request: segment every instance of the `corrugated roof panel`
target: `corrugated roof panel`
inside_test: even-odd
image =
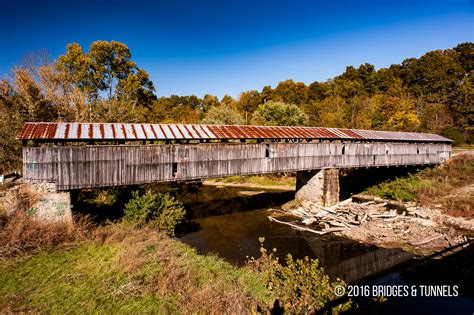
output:
[[[91,138],[96,139],[103,139],[103,138],[100,132],[100,124],[89,124],[89,133],[92,133],[92,136],[88,136]]]
[[[200,133],[203,138],[208,139],[216,138],[216,136],[212,134],[212,133],[206,125],[194,125],[195,129]]]
[[[204,125],[164,124],[153,124],[97,123],[25,123],[18,136],[20,140],[52,140],[56,141],[63,140],[138,140],[207,139],[291,139],[295,138],[308,139],[347,139],[392,141],[445,142],[451,142],[451,140],[435,134],[385,131],[361,130],[342,128],[302,127],[272,126],[258,126],[242,125],[236,126]]]
[[[57,137],[64,138],[68,138],[68,136],[66,132],[67,129],[70,129],[65,126],[69,124],[59,123],[57,126],[56,131],[54,136],[55,138]]]
[[[202,131],[202,129],[198,126],[200,125],[192,125],[188,126],[189,131],[190,131],[194,138],[199,138],[204,139],[209,137]]]
[[[215,133],[216,129],[213,128],[216,126],[212,125],[203,125],[202,127],[203,129],[208,135],[211,139],[223,138],[224,136],[220,133]]]
[[[133,129],[134,135],[136,139],[147,139],[147,137],[146,137],[141,124],[133,124]]]
[[[168,126],[171,131],[173,135],[176,139],[184,139],[184,137],[176,125],[172,124],[168,125]]]
[[[166,139],[166,137],[160,125],[154,124],[150,126],[154,134],[155,136],[156,134],[156,139],[162,140]]]
[[[169,125],[159,125],[159,126],[164,134],[165,135],[165,139],[176,139],[176,138],[173,133],[169,127]]]
[[[103,124],[102,126],[104,137],[104,139],[115,139],[115,137],[112,126],[113,126],[113,124],[107,123],[108,124]]]
[[[142,127],[142,129],[144,133],[146,138],[149,139],[156,139],[156,135],[153,132],[150,124],[143,124]]]
[[[194,134],[195,133],[192,129],[190,125],[182,125],[182,127],[186,132],[188,139],[192,139],[197,138]]]
[[[125,139],[136,139],[132,130],[132,124],[120,124],[120,129],[123,131]]]

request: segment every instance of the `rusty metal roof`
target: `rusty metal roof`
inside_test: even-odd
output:
[[[436,134],[422,133],[364,130],[337,128],[307,127],[265,126],[239,125],[210,125],[188,124],[143,124],[121,123],[97,123],[29,122],[24,124],[17,138],[21,140],[80,141],[143,140],[166,140],[251,139],[318,139],[384,141],[415,142],[452,142],[451,140]]]

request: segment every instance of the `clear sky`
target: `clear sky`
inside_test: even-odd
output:
[[[131,50],[133,60],[150,74],[159,96],[195,94],[200,97],[207,93],[221,97],[226,93],[236,98],[241,91],[260,88],[288,79],[305,82],[324,81],[343,72],[347,65],[358,65],[365,62],[373,64],[378,68],[385,67],[409,57],[418,57],[429,50],[450,48],[462,42],[474,41],[474,0],[427,1],[411,0],[386,1],[382,0],[350,1],[245,0],[173,1],[89,1],[56,1],[0,0],[1,43],[0,48],[0,75],[5,76],[14,65],[19,65],[26,54],[44,49],[54,58],[63,53],[68,43],[77,42],[87,50],[90,43],[96,40],[115,40],[127,44]]]

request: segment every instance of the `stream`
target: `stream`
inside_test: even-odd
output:
[[[195,248],[201,254],[214,254],[236,265],[243,265],[249,257],[260,257],[258,237],[265,237],[264,246],[268,249],[276,248],[281,261],[289,253],[295,258],[317,258],[331,279],[342,278],[349,284],[360,285],[459,285],[459,295],[455,297],[389,297],[384,303],[375,303],[372,298],[353,297],[358,306],[349,312],[363,314],[370,313],[399,314],[403,312],[422,314],[438,314],[452,312],[456,314],[473,314],[474,308],[474,273],[472,264],[474,260],[474,249],[470,246],[444,258],[422,259],[400,249],[379,248],[362,244],[346,239],[328,235],[322,236],[307,232],[296,231],[288,226],[270,222],[267,217],[281,205],[293,199],[295,192],[244,187],[185,185],[175,189],[174,194],[185,204],[189,218],[178,231],[181,241]]]

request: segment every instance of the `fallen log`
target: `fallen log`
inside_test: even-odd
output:
[[[313,233],[320,235],[323,235],[332,232],[343,230],[344,229],[338,228],[336,231],[334,228],[321,231],[319,231],[303,227],[297,225],[292,223],[278,220],[269,216],[268,219],[271,221],[286,225],[290,226],[295,229],[301,231],[305,231]]]
[[[438,236],[428,238],[420,242],[413,244],[413,246],[418,246],[431,242],[440,238],[444,236],[442,235],[436,235]]]

